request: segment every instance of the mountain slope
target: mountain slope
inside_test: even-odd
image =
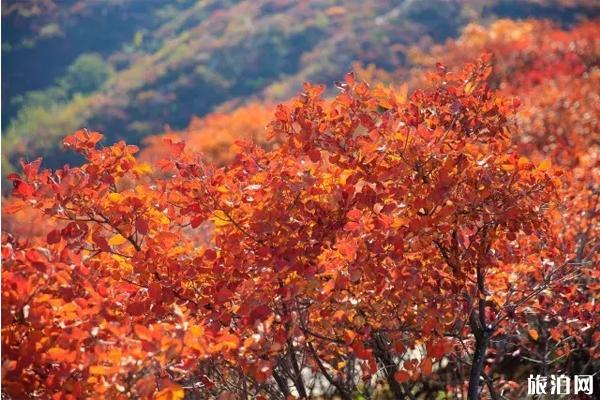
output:
[[[407,63],[407,49],[415,46],[424,49],[458,34],[462,26],[474,20],[489,20],[508,13],[521,17],[540,14],[561,19],[568,23],[580,17],[597,13],[599,8],[589,1],[550,1],[496,2],[466,1],[379,1],[367,4],[357,0],[340,2],[324,0],[196,1],[185,0],[172,2],[123,0],[54,2],[43,0],[33,0],[26,2],[11,2],[3,11],[3,18],[8,22],[9,42],[3,45],[3,53],[11,55],[5,65],[3,100],[16,104],[4,114],[3,159],[13,162],[22,156],[30,158],[43,154],[49,166],[65,162],[65,155],[55,150],[56,139],[83,126],[104,132],[109,140],[126,137],[133,144],[150,134],[163,131],[166,124],[176,129],[186,126],[192,115],[203,115],[230,101],[259,97],[274,101],[287,98],[300,88],[304,80],[330,83],[350,69],[353,62],[372,63],[385,70],[393,70]],[[78,62],[77,56],[96,52],[112,72],[92,90],[85,91],[68,85],[71,62]],[[107,66],[99,61],[83,73],[89,75]],[[34,88],[44,89],[22,97],[17,97]]]

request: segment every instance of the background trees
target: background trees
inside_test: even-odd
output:
[[[204,116],[230,100],[246,101],[256,99],[278,102],[292,97],[306,81],[329,84],[350,70],[353,62],[373,64],[388,71],[410,66],[412,46],[427,51],[434,45],[456,37],[468,23],[488,23],[500,18],[548,18],[568,27],[581,19],[597,16],[600,8],[593,0],[546,1],[534,0],[509,1],[499,0],[482,2],[478,0],[382,1],[367,5],[357,0],[339,2],[313,0],[300,4],[286,0],[214,1],[179,0],[175,2],[122,0],[97,1],[91,0],[8,0],[2,14],[4,39],[2,46],[4,74],[2,99],[4,104],[3,133],[3,158],[16,167],[20,157],[32,159],[44,154],[46,164],[55,168],[72,161],[57,145],[65,134],[84,127],[104,132],[110,141],[126,138],[130,144],[139,144],[147,136],[162,132],[166,123],[176,130],[184,129],[193,115]],[[114,78],[85,95],[54,100],[44,111],[17,101],[31,91],[47,91],[65,74],[82,54],[98,53],[115,71]]]

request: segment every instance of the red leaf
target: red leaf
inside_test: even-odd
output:
[[[354,340],[351,346],[354,352],[358,358],[363,359],[368,359],[371,357],[372,351],[373,350],[365,348],[361,340]]]
[[[410,379],[410,375],[405,371],[397,371],[396,373],[395,371],[394,377],[397,382],[402,383],[408,382]]]
[[[265,305],[261,305],[253,309],[251,313],[250,312],[250,317],[251,323],[255,322],[257,320],[262,319],[268,315],[272,312],[271,308]]]
[[[196,228],[202,224],[203,221],[204,223],[204,218],[200,216],[196,216],[191,218],[190,223],[192,228]]]
[[[103,135],[98,132],[90,132],[89,135],[89,142],[95,145],[100,141],[102,140],[103,136]]]
[[[214,250],[210,249],[208,249],[204,252],[204,256],[206,259],[211,261],[216,259],[217,258],[217,254]]]
[[[432,372],[432,362],[431,358],[427,357],[423,359],[423,360],[420,367],[421,369],[421,373],[426,376],[430,375]]]
[[[28,180],[33,180],[37,174],[42,160],[43,159],[39,158],[34,161],[30,163],[24,163],[22,159],[21,162],[24,173]]]
[[[315,163],[321,160],[321,154],[319,150],[317,149],[313,149],[308,152],[308,155],[311,161]]]
[[[136,230],[141,234],[144,235],[148,233],[149,228],[148,224],[145,220],[138,218],[135,223]]]
[[[5,260],[12,256],[13,252],[12,245],[8,244],[3,246],[2,247],[2,259]]]
[[[288,120],[288,113],[286,108],[282,105],[278,105],[275,112],[275,116],[277,120],[284,122]]]
[[[48,233],[47,236],[47,242],[48,244],[52,244],[59,243],[62,237],[60,231],[56,229],[55,229]]]
[[[19,195],[24,197],[28,197],[34,194],[35,190],[35,188],[31,185],[21,180],[13,180],[13,184],[15,193]]]
[[[433,358],[440,359],[445,353],[444,343],[441,341],[437,341],[429,344],[427,347],[428,354]]]
[[[347,214],[347,216],[350,220],[357,221],[361,219],[362,213],[361,211],[355,208],[355,209],[350,210]]]
[[[176,157],[180,156],[183,151],[185,147],[185,142],[173,142],[173,140],[169,138],[163,140],[168,145],[170,150],[172,154]]]
[[[233,292],[227,288],[223,287],[216,293],[215,298],[218,303],[223,303],[233,296]]]
[[[147,303],[143,302],[136,302],[129,304],[127,307],[127,313],[128,313],[133,316],[139,316],[143,314],[148,310],[148,306]]]
[[[92,236],[92,238],[93,242],[97,245],[100,250],[106,252],[110,252],[111,250],[110,245],[109,245],[107,240],[102,236],[101,236],[99,232],[95,232]]]
[[[26,252],[26,259],[29,261],[33,263],[38,262],[43,262],[44,260],[41,254],[37,251],[33,249],[31,249]]]
[[[80,222],[78,223],[74,222],[70,222],[66,227],[61,230],[61,235],[66,239],[73,239],[81,236],[87,233],[88,229],[87,224]]]
[[[159,283],[155,282],[154,282],[149,285],[148,289],[148,293],[151,299],[152,298],[155,302],[159,302],[162,300],[163,294],[162,287]]]

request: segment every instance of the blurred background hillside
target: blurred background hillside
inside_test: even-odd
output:
[[[109,142],[124,137],[130,143],[142,143],[146,136],[185,128],[195,117],[217,111],[230,110],[254,100],[269,103],[285,100],[298,91],[305,80],[330,85],[351,69],[362,68],[401,79],[397,72],[417,64],[415,57],[460,34],[469,23],[488,25],[500,18],[523,19],[548,19],[565,28],[600,14],[600,2],[593,0],[461,0],[398,1],[268,0],[9,0],[2,3],[2,156],[4,175],[23,157],[30,160],[43,155],[47,166],[56,166],[70,160],[60,149],[60,138],[82,127],[103,132]],[[267,120],[263,109],[245,117]]]

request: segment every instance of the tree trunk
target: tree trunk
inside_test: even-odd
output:
[[[482,264],[478,260],[476,269],[478,306],[478,312],[473,311],[469,318],[469,323],[474,334],[475,338],[475,351],[472,362],[469,380],[468,393],[468,400],[474,400],[479,399],[480,385],[480,381],[484,366],[487,349],[492,331],[487,325],[485,314],[486,300],[486,294],[484,273]],[[484,253],[489,252],[489,244]],[[484,238],[488,231],[484,230]]]
[[[393,357],[389,350],[387,345],[379,333],[375,332],[373,336],[373,348],[375,357],[383,367],[387,383],[391,392],[396,400],[402,400],[406,398],[401,386],[396,380],[394,375],[397,370],[397,366],[393,359]]]
[[[480,381],[483,370],[489,339],[489,333],[486,331],[480,331],[476,336],[476,346],[471,368],[468,390],[468,400],[474,400],[479,399]]]

